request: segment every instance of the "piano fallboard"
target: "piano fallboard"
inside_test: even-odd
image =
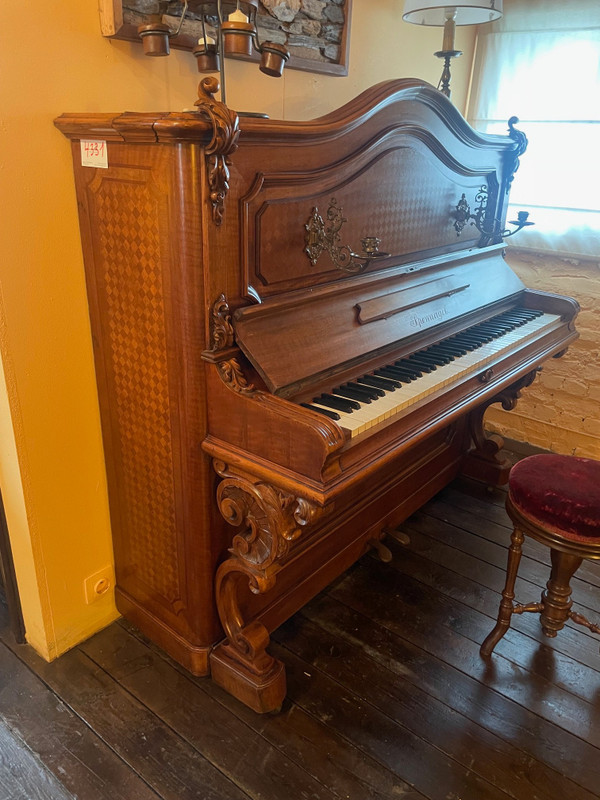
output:
[[[306,384],[315,384],[321,377],[340,372],[373,356],[391,350],[414,351],[430,332],[432,342],[453,331],[466,327],[479,316],[490,315],[494,304],[507,303],[525,287],[506,263],[500,245],[483,249],[473,249],[447,258],[390,267],[383,273],[365,274],[331,286],[290,293],[257,305],[242,307],[233,314],[236,342],[263,379],[269,391],[284,397],[296,396]]]

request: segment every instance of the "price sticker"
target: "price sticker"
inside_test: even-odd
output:
[[[107,149],[106,141],[102,140],[80,140],[81,152],[81,162],[83,166],[102,168],[108,168]]]

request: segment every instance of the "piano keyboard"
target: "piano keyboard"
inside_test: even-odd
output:
[[[321,395],[302,405],[334,419],[354,437],[399,413],[437,391],[480,369],[490,362],[552,328],[560,321],[560,317],[534,310],[517,308],[503,313],[416,353],[379,368]]]

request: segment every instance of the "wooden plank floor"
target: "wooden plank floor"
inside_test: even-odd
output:
[[[387,565],[368,555],[274,634],[272,652],[287,664],[288,696],[280,715],[257,716],[205,679],[194,679],[157,650],[125,622],[118,622],[49,665],[37,657],[28,646],[15,644],[4,620],[0,633],[0,800],[245,800],[388,800],[392,798],[446,800],[589,800],[600,797],[600,659],[598,638],[571,624],[553,641],[542,636],[536,614],[519,616],[488,664],[479,657],[478,647],[493,625],[503,581],[509,528],[501,493],[462,479],[447,488],[402,526],[411,544],[388,538],[394,559]],[[527,542],[516,596],[522,601],[536,600],[548,576],[548,554],[541,545]],[[594,619],[600,618],[600,566],[585,562],[573,583],[575,603]]]

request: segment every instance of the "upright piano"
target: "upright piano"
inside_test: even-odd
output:
[[[471,128],[442,93],[417,79],[396,80],[373,87],[337,111],[308,123],[241,117],[215,99],[216,81],[204,78],[195,110],[177,113],[64,114],[55,123],[72,144],[105,452],[117,578],[116,600],[119,611],[195,675],[207,675],[259,713],[279,708],[285,693],[285,667],[268,653],[269,634],[372,546],[385,556],[384,531],[398,525],[461,472],[498,485],[508,478],[500,439],[483,431],[484,410],[494,402],[510,409],[547,359],[561,356],[575,337],[576,301],[526,288],[504,259],[508,194],[527,141],[512,119],[506,136],[482,135]],[[107,153],[107,165],[83,166],[81,152]]]

